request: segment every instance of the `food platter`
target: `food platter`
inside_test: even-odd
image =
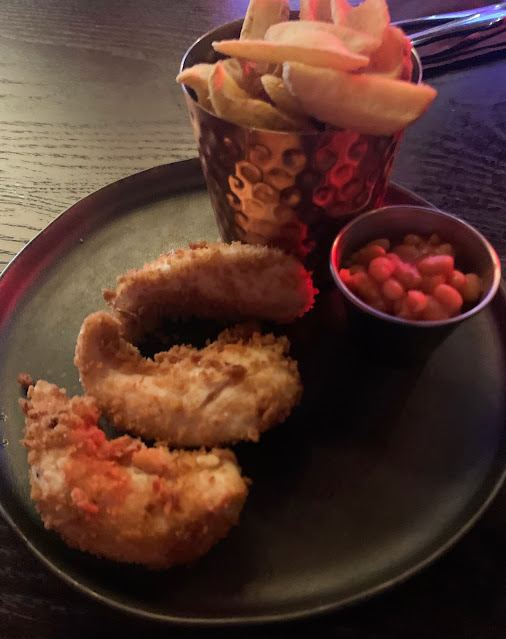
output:
[[[424,360],[410,366],[398,366],[368,358],[349,338],[342,299],[335,288],[322,292],[315,309],[286,329],[306,387],[303,402],[286,422],[263,436],[259,444],[244,444],[234,447],[243,471],[254,481],[239,526],[196,564],[159,573],[100,560],[67,548],[57,535],[45,530],[30,500],[26,452],[18,443],[23,431],[23,416],[16,403],[21,394],[15,378],[22,371],[65,387],[70,394],[82,393],[73,359],[76,335],[86,314],[106,307],[100,291],[114,283],[117,274],[155,258],[161,252],[186,245],[189,240],[217,240],[217,232],[198,159],[147,170],[106,187],[72,206],[24,248],[0,279],[0,510],[38,557],[64,580],[106,604],[148,618],[189,625],[240,624],[292,619],[333,610],[381,591],[404,580],[437,558],[464,534],[488,505],[504,480],[506,464],[506,412],[504,404],[506,345],[506,296],[503,288],[487,309],[458,328]],[[411,193],[392,184],[387,195],[387,203],[428,204]]]

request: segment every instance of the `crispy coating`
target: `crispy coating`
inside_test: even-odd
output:
[[[209,244],[190,244],[190,249],[173,251],[162,255],[139,270],[131,270],[119,277],[117,290],[104,290],[104,298],[122,324],[122,332],[127,340],[136,344],[144,333],[156,329],[163,318],[179,319],[193,316],[204,319],[221,319],[234,320],[261,319],[282,323],[290,323],[302,315],[313,306],[316,291],[313,287],[310,275],[297,259],[284,253],[280,249],[242,244],[238,242]]]
[[[35,382],[30,374],[24,373],[20,373],[19,375],[18,373],[17,381],[26,392],[31,385],[35,385]]]
[[[175,447],[211,446],[243,440],[258,440],[260,433],[285,420],[301,396],[302,388],[296,362],[287,356],[289,345],[288,338],[254,333],[245,338],[239,330],[222,332],[216,341],[199,350],[190,346],[174,346],[168,351],[157,354],[153,360],[143,358],[137,348],[122,338],[118,321],[106,312],[100,311],[86,317],[78,336],[75,360],[85,392],[95,398],[100,409],[117,428],[151,439],[159,439]]]
[[[87,397],[68,398],[65,391],[45,381],[39,381],[28,389],[28,400],[19,400],[26,417],[24,445],[29,451],[31,494],[46,528],[57,531],[69,546],[116,561],[141,564],[154,569],[165,569],[174,564],[187,563],[204,554],[236,525],[247,494],[247,483],[241,476],[234,454],[230,451],[215,449],[208,453],[204,451],[170,451],[164,447],[148,448],[139,440],[126,436],[108,441],[97,425],[99,414],[94,399]]]

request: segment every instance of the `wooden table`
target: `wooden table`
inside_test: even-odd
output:
[[[37,233],[78,199],[117,179],[152,166],[196,156],[196,149],[180,88],[173,82],[182,54],[195,38],[220,23],[243,16],[248,0],[2,0],[0,16],[0,270]],[[431,75],[430,81],[439,91],[438,99],[427,115],[408,131],[395,168],[393,180],[474,224],[493,242],[504,263],[506,258],[506,188],[504,154],[506,131],[506,60],[498,57]],[[305,631],[348,638],[394,638],[451,637],[502,639],[506,634],[506,493],[504,489],[482,520],[449,554],[428,570],[393,591],[353,608],[303,625]],[[123,637],[199,634],[184,632],[124,616],[78,594],[42,566],[4,522],[0,520],[0,635],[1,639],[42,638],[60,636],[94,637],[109,631]],[[390,0],[393,20],[449,10],[482,6],[487,3],[468,0]],[[280,636],[295,629],[279,626],[264,631],[265,635]]]

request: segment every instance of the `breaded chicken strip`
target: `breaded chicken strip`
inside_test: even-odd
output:
[[[28,389],[28,400],[19,400],[26,417],[26,429],[23,444],[29,451],[31,495],[46,527],[58,532],[69,546],[117,561],[141,564],[154,569],[165,569],[174,564],[187,563],[204,554],[236,525],[247,494],[247,487],[231,451],[214,449],[211,453],[171,451],[164,447],[148,448],[140,441],[127,436],[108,441],[97,425],[99,413],[92,398],[75,397],[70,400],[64,391],[45,381],[39,381]]]
[[[131,270],[119,277],[117,289],[104,291],[104,297],[122,324],[123,336],[135,344],[145,333],[156,329],[164,318],[178,319],[195,316],[204,319],[224,319],[231,320],[260,319],[289,324],[313,306],[316,291],[313,287],[310,275],[298,260],[276,248],[235,243],[191,244],[189,249],[173,251],[162,255],[139,270]]]
[[[96,312],[85,319],[78,336],[75,360],[85,392],[95,398],[100,409],[116,427],[147,438],[162,440],[175,447],[211,446],[243,440],[258,440],[260,433],[285,420],[301,396],[302,388],[296,362],[286,355],[290,345],[287,338],[255,333],[246,338],[229,330],[224,331],[216,340],[201,350],[188,346],[175,346],[166,352],[158,353],[153,360],[143,358],[137,348],[121,337],[119,322],[106,312]]]

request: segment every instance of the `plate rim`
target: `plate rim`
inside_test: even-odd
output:
[[[376,585],[344,598],[317,606],[306,606],[294,611],[253,615],[217,617],[193,617],[153,612],[115,600],[78,581],[54,563],[35,545],[9,513],[0,494],[0,514],[35,556],[57,576],[77,591],[106,606],[135,617],[183,627],[227,627],[256,626],[267,623],[281,623],[328,614],[368,599],[401,584],[433,563],[457,543],[480,519],[498,494],[506,480],[506,463],[503,471],[496,478],[492,488],[476,510],[460,528],[435,550],[393,578],[384,580]],[[117,190],[134,188],[138,182],[153,184],[154,188],[150,198],[140,197],[137,204],[168,197],[173,193],[190,190],[191,186],[179,184],[176,188],[170,188],[163,178],[181,173],[189,174],[192,188],[206,187],[198,157],[151,168],[128,176],[105,186],[82,198],[59,215],[24,246],[8,264],[0,275],[0,297],[2,293],[2,286],[17,268],[21,268],[33,249],[48,236],[65,229],[79,212],[83,204],[95,199],[114,197]],[[436,208],[431,203],[407,189],[391,182],[390,186],[398,195],[418,201],[422,205]],[[506,305],[506,282],[502,280],[494,302]],[[12,308],[7,306],[0,310],[0,332],[6,319],[12,314]],[[161,180],[166,186],[160,187]],[[128,210],[135,208],[133,203]],[[148,188],[144,185],[143,192]]]

